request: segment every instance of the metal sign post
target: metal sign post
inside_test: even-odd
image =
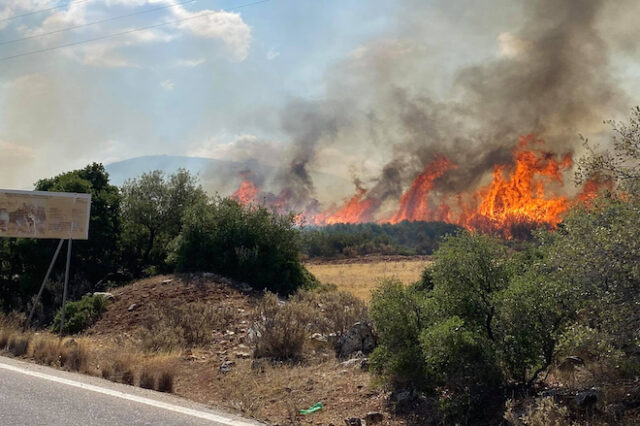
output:
[[[62,304],[60,331],[62,336],[64,328],[70,271],[72,243],[74,239],[87,240],[90,218],[91,194],[4,190],[0,189],[0,237],[17,238],[50,239],[61,239],[58,245],[24,326],[25,330],[30,324],[47,282],[49,279],[64,241],[68,239],[68,244]]]

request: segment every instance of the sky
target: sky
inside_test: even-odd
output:
[[[64,0],[0,0],[0,188],[31,189],[35,180],[96,162],[108,163],[145,155],[184,155],[236,160],[255,158],[267,164],[277,165],[299,157],[299,151],[313,150],[308,167],[350,178],[354,174],[371,183],[398,150],[407,130],[384,120],[397,110],[379,106],[406,92],[412,98],[441,102],[466,104],[470,86],[460,80],[473,65],[518,59],[530,44],[521,31],[531,17],[523,1],[493,0],[488,2],[431,0],[272,0],[260,2],[248,0]],[[621,100],[594,114],[597,124],[592,128],[581,123],[570,123],[572,134],[601,132],[601,120],[621,117],[638,102],[640,74],[634,40],[640,35],[632,18],[640,8],[629,0],[599,9],[596,27],[607,49],[606,73],[615,84]],[[320,147],[308,141],[315,128],[320,134]],[[382,130],[369,124],[378,116],[386,124]]]

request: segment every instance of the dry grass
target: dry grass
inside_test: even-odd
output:
[[[26,355],[28,351],[29,346],[31,339],[31,335],[27,334],[15,333],[9,339],[8,343],[7,348],[12,355],[17,357]]]
[[[432,262],[427,260],[408,260],[387,262],[383,261],[364,263],[344,263],[310,264],[306,265],[310,272],[314,274],[321,282],[336,284],[339,290],[346,291],[367,302],[370,300],[372,291],[379,285],[380,281],[390,278],[395,278],[406,284],[410,284],[418,280],[422,272]]]
[[[47,365],[59,365],[60,357],[60,339],[48,334],[40,334],[35,337],[31,352],[32,356],[37,363]]]
[[[84,342],[73,340],[75,339],[70,339],[63,342],[60,346],[60,365],[71,371],[88,372],[89,358],[88,349]]]

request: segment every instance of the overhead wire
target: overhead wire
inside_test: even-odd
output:
[[[0,22],[4,22],[25,17],[30,16],[41,13],[55,10],[78,4],[85,3],[92,0],[78,0],[76,1],[67,3],[54,7],[47,8],[29,12],[23,14],[11,16],[6,18],[0,19]]]
[[[193,3],[197,0],[187,0],[182,2],[170,5],[167,5],[150,9],[107,18],[100,20],[56,30],[44,33],[36,34],[20,38],[4,41],[0,41],[0,45],[5,45],[18,42],[42,37],[74,30],[121,19],[167,9],[192,3]]]
[[[30,56],[51,51],[67,48],[93,42],[104,40],[110,38],[161,27],[165,26],[202,18],[213,15],[220,12],[211,12],[207,13],[202,13],[192,17],[169,21],[164,22],[147,26],[139,27],[106,35],[84,40],[36,50],[8,56],[0,57],[0,62],[2,62],[22,57]],[[271,1],[272,0],[259,0],[256,1],[240,5],[225,10],[228,11],[235,10]]]

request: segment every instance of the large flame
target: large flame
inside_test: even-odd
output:
[[[430,211],[428,203],[428,196],[434,185],[435,180],[442,176],[444,173],[455,166],[450,160],[443,156],[439,156],[429,164],[421,174],[415,179],[407,192],[401,197],[399,210],[387,221],[394,224],[405,220],[412,221],[422,221],[435,220],[434,215],[435,211]],[[438,210],[441,214],[449,211],[448,206],[444,205],[439,205]]]
[[[255,202],[259,191],[258,187],[250,180],[243,180],[240,186],[230,197],[235,200],[244,205],[247,205]]]
[[[563,175],[572,165],[571,154],[560,155],[544,150],[544,142],[531,135],[521,137],[513,153],[513,164],[495,164],[491,182],[480,189],[457,193],[448,192],[445,188],[438,188],[440,178],[452,170],[463,165],[456,165],[443,155],[436,156],[414,180],[408,189],[400,198],[395,213],[382,219],[378,211],[383,203],[372,195],[356,180],[356,194],[345,201],[341,206],[322,210],[317,202],[302,212],[307,222],[316,225],[327,225],[339,223],[362,223],[366,222],[397,223],[404,221],[441,221],[459,225],[468,229],[491,233],[496,233],[508,238],[518,236],[520,231],[527,232],[534,227],[543,225],[552,228],[560,223],[566,210],[575,202],[587,202],[593,199],[602,188],[609,184],[593,180],[588,180],[574,201],[569,200],[563,193]],[[244,204],[254,203],[260,190],[251,180],[245,180],[231,197]],[[278,211],[286,210],[288,196],[283,191],[278,197],[268,193],[263,197],[267,206]]]

